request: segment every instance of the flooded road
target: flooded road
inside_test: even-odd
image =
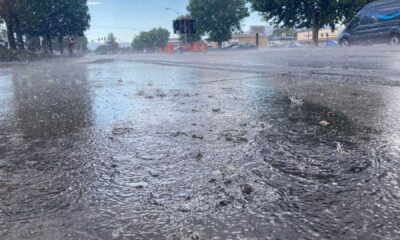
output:
[[[0,69],[0,215],[0,239],[396,239],[400,238],[400,125],[400,80],[400,52],[391,49],[363,51],[367,48],[355,48],[351,50],[319,49],[310,54],[303,50],[273,50],[262,52],[156,55],[92,57],[22,64]]]

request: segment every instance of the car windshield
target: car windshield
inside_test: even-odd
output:
[[[13,240],[182,239],[198,240],[225,239],[317,240],[328,239],[400,239],[400,81],[400,0],[319,1],[237,0],[0,0],[0,239]]]

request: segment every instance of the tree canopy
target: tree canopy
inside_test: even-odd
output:
[[[166,46],[168,43],[170,33],[168,30],[161,28],[155,28],[147,32],[142,32],[138,35],[140,36],[135,37],[132,43],[132,47],[136,50],[142,50],[146,49],[150,50],[154,50],[158,48],[162,48]]]
[[[45,0],[47,1],[39,0],[18,0],[22,2],[19,12],[19,17],[21,20],[21,25],[24,32],[32,36],[42,36],[49,40],[56,37],[60,38],[60,42],[64,36],[83,36],[84,31],[89,27],[90,16],[88,13],[87,0]]]
[[[192,18],[197,20],[197,30],[201,35],[208,34],[209,40],[218,42],[219,46],[221,46],[223,42],[229,40],[233,32],[241,29],[241,22],[245,17],[249,16],[249,12],[245,0],[190,0],[189,4],[187,8]]]
[[[113,33],[109,33],[107,37],[106,45],[108,45],[112,52],[116,52],[118,50],[119,46],[119,45],[116,40],[116,38]]]
[[[316,45],[318,42],[318,32],[320,28],[328,25],[333,29],[336,24],[345,22],[353,17],[357,12],[361,8],[366,4],[374,0],[307,0],[284,0],[286,1],[278,0],[248,0],[252,5],[253,10],[261,12],[263,16],[266,20],[274,22],[276,25],[291,28],[295,27],[298,28],[313,28],[313,40]]]
[[[23,34],[28,38],[41,37],[45,38],[51,49],[51,40],[58,37],[61,43],[64,36],[71,36],[82,37],[84,33],[89,27],[90,16],[87,4],[87,0],[44,0],[0,0],[0,17],[5,20],[9,34],[9,39],[11,48],[15,48],[14,33],[16,33],[19,45],[21,41],[23,46]]]
[[[7,35],[9,42],[11,48],[15,49],[16,47],[16,41],[14,35],[14,34],[17,30],[20,34],[19,29],[16,29],[18,24],[17,17],[17,12],[18,0],[0,0],[0,17],[1,17],[3,21],[5,21],[7,29]]]
[[[116,53],[117,52],[119,48],[119,44],[117,43],[116,38],[113,33],[109,33],[106,39],[106,40],[105,44],[98,46],[95,50],[95,51],[97,54],[101,54]]]

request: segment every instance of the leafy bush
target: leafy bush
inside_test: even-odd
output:
[[[29,61],[48,57],[51,56],[45,53],[34,52],[21,50],[16,50],[0,48],[0,62],[19,61]]]
[[[101,54],[101,55],[110,53],[114,52],[114,50],[112,46],[108,44],[104,44],[106,45],[101,45],[96,48],[95,53],[97,54]]]
[[[146,49],[149,50],[153,50],[165,47],[168,43],[169,38],[170,34],[168,30],[161,28],[155,28],[147,32],[141,32],[139,36],[135,37],[135,38],[132,43],[132,47],[136,50],[142,50]]]

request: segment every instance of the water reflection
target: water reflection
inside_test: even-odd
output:
[[[86,80],[86,67],[57,62],[35,64],[15,70],[13,81],[15,117],[15,125],[8,127],[9,137],[0,140],[0,201],[0,238],[11,239],[182,239],[186,237],[210,239],[216,237],[223,239],[331,239],[340,237],[371,239],[370,233],[376,234],[376,239],[395,238],[399,230],[396,224],[400,206],[396,201],[399,192],[397,154],[389,149],[377,144],[382,132],[374,131],[355,120],[376,116],[382,101],[373,101],[378,105],[368,106],[373,112],[345,112],[362,105],[352,90],[341,100],[339,90],[300,84],[285,88],[270,84],[266,79],[244,73],[171,68],[149,65],[146,69],[142,64],[120,63],[87,66],[90,80]],[[364,93],[362,99],[380,100],[379,94]],[[321,121],[329,122],[328,126],[320,125]]]
[[[269,205],[253,210],[260,214],[271,214],[272,221],[286,227],[281,231],[277,229],[273,235],[288,239],[292,239],[299,235],[322,239],[334,236],[346,236],[350,238],[360,238],[369,239],[369,233],[374,232],[376,239],[393,238],[398,232],[398,227],[394,223],[398,214],[392,211],[399,208],[395,195],[386,193],[389,189],[398,187],[393,178],[394,174],[399,168],[399,164],[391,162],[397,157],[391,153],[381,151],[382,132],[372,128],[377,125],[364,126],[359,125],[347,116],[354,116],[358,119],[376,114],[379,109],[370,105],[370,111],[363,114],[361,110],[356,113],[344,114],[337,110],[350,109],[357,103],[358,94],[345,96],[347,106],[339,106],[335,109],[325,107],[318,104],[318,98],[314,98],[315,102],[299,101],[284,96],[271,98],[265,97],[258,103],[270,105],[271,102],[279,105],[283,112],[260,111],[260,120],[269,122],[271,127],[262,131],[256,138],[262,148],[261,153],[267,166],[265,169],[256,171],[257,175],[262,178],[266,185],[279,193],[279,200],[273,205]],[[317,94],[304,90],[301,95],[308,99]],[[321,126],[320,120],[328,121],[330,126]],[[375,99],[384,95],[370,94]],[[364,123],[371,119],[366,119]]]
[[[81,207],[78,203],[94,178],[93,169],[94,160],[98,158],[94,137],[91,130],[92,120],[92,107],[85,66],[60,61],[34,63],[15,67],[10,80],[14,94],[11,106],[15,114],[9,116],[8,122],[14,123],[3,126],[4,130],[0,143],[0,199],[0,238],[11,239],[61,239],[64,233],[55,231],[47,232],[40,230],[38,224],[55,224],[61,227],[65,222],[64,216]]]
[[[11,78],[12,80],[12,75],[10,71],[8,70],[2,69],[0,72],[0,107],[0,128],[4,127],[2,126],[8,123],[4,122],[13,114],[13,109],[9,106],[13,105],[11,103],[13,98],[12,83]]]
[[[81,129],[90,125],[91,121],[91,103],[85,66],[72,64],[46,63],[36,63],[41,66],[17,67],[14,72],[13,76],[15,118],[16,125],[21,130],[25,137],[46,137],[50,138],[63,134],[77,132]]]

